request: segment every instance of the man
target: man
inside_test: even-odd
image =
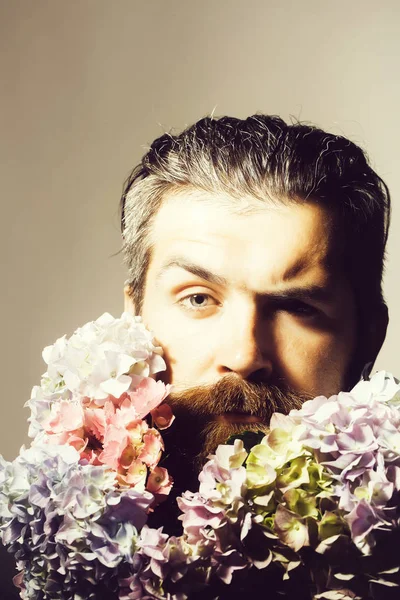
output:
[[[174,386],[169,401],[177,418],[166,440],[172,474],[178,479],[176,489],[196,485],[190,477],[214,448],[233,434],[243,431],[265,429],[273,411],[287,412],[307,398],[322,394],[328,396],[353,387],[366,364],[372,366],[384,340],[388,319],[381,284],[390,213],[390,196],[384,183],[370,167],[362,150],[346,139],[303,124],[286,125],[280,118],[258,115],[242,120],[228,117],[203,119],[176,136],[165,134],[154,142],[128,180],[122,199],[122,227],[125,257],[130,276],[125,289],[125,309],[141,315],[164,349],[168,370],[164,378]]]
[[[388,312],[382,296],[381,281],[390,214],[390,197],[384,182],[371,170],[361,149],[345,139],[305,125],[286,125],[280,118],[257,115],[242,121],[235,118],[203,119],[177,136],[165,135],[156,140],[128,180],[122,199],[122,228],[129,281],[125,289],[126,309],[141,315],[164,349],[168,368],[164,378],[175,386],[169,400],[177,417],[171,428],[165,432],[167,465],[175,480],[173,497],[152,514],[151,526],[162,525],[171,533],[180,532],[172,499],[184,489],[196,488],[196,474],[205,457],[235,432],[267,428],[273,410],[287,412],[309,396],[334,394],[355,384],[366,364],[372,365],[385,339]],[[11,582],[0,582],[6,598],[19,597]],[[13,571],[9,555],[0,547],[4,573]],[[259,598],[257,577],[253,575],[249,597]]]

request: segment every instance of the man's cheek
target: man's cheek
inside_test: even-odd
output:
[[[273,379],[282,380],[290,387],[295,390],[317,395],[322,393],[322,387],[330,373],[334,348],[331,339],[326,339],[305,333],[301,336],[289,336],[280,338],[280,343],[277,344],[273,359]]]

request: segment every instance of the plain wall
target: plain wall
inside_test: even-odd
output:
[[[393,199],[393,215],[385,287],[391,318],[388,336],[376,366],[400,374],[397,338],[400,334],[400,291],[396,281],[400,265],[399,198],[400,14],[399,0],[377,2],[370,0],[337,1],[201,0],[0,0],[1,120],[1,343],[0,452],[10,460],[26,440],[28,411],[22,407],[46,367],[41,358],[42,348],[107,310],[116,316],[123,311],[123,283],[126,275],[120,250],[118,204],[123,181],[153,139],[172,127],[178,130],[210,112],[243,117],[259,111],[309,121],[335,133],[346,135],[367,150],[374,166],[390,187]]]

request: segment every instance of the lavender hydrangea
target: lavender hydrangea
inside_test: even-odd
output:
[[[240,580],[240,573],[256,568],[265,572],[266,580],[279,569],[281,583],[299,575],[303,581],[306,576],[308,593],[317,598],[380,598],[377,588],[390,589],[399,585],[399,552],[388,553],[387,548],[396,547],[400,536],[399,517],[400,463],[400,384],[390,375],[382,371],[366,382],[361,382],[349,393],[341,393],[330,398],[319,397],[304,403],[300,410],[294,410],[288,415],[275,414],[272,418],[268,435],[260,434],[258,443],[246,448],[242,440],[218,448],[199,476],[200,486],[198,492],[186,492],[179,501],[185,537],[189,543],[200,548],[204,557],[208,551],[211,571],[227,584]]]
[[[338,508],[344,512],[344,517],[350,528],[352,540],[365,555],[370,554],[375,544],[375,530],[390,530],[397,516],[398,494],[400,486],[400,386],[390,374],[379,372],[372,377],[370,381],[360,381],[349,394],[342,392],[328,399],[322,397],[306,402],[300,410],[290,412],[290,418],[294,427],[301,426],[305,429],[300,437],[303,444],[313,450],[335,482],[333,497],[338,498]]]
[[[154,498],[148,491],[140,493],[133,489],[117,490],[115,484],[115,474],[104,467],[78,463],[79,454],[70,446],[37,446],[23,451],[13,463],[2,463],[0,474],[1,481],[0,508],[3,541],[16,556],[23,599],[56,599],[97,598],[102,587],[109,593],[114,590],[118,597],[119,579],[134,572],[134,560],[139,541],[139,533],[147,519],[147,511]]]

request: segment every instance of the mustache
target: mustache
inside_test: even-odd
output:
[[[219,415],[230,413],[243,413],[256,416],[264,423],[268,424],[273,413],[277,412],[287,414],[293,409],[297,409],[301,407],[304,401],[309,400],[312,396],[291,390],[287,385],[279,385],[241,379],[235,375],[227,375],[214,384],[189,388],[181,392],[171,392],[166,401],[177,416],[183,412],[186,418],[190,417],[207,421]]]

